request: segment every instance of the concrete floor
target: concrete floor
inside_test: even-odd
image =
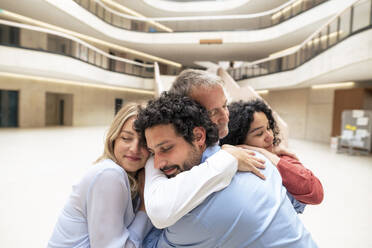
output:
[[[36,248],[45,247],[50,236],[60,210],[64,204],[70,192],[72,184],[78,181],[85,171],[102,152],[104,136],[106,131],[104,127],[78,128],[15,129],[0,129],[0,165],[2,169],[0,176],[0,247],[12,248],[25,247]],[[323,203],[317,206],[308,206],[301,218],[320,247],[325,248],[335,247],[340,248],[372,248],[372,192],[372,156],[353,156],[345,154],[335,154],[328,145],[299,140],[290,140],[290,146],[298,155],[304,164],[314,172],[322,182],[325,192],[325,197]]]

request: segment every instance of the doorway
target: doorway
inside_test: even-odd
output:
[[[73,94],[63,94],[47,92],[46,95],[46,116],[45,118],[46,122],[45,126],[72,126],[72,118],[73,98]]]
[[[0,127],[18,127],[18,101],[19,95],[18,91],[6,90],[0,90]]]

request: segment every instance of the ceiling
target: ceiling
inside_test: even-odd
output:
[[[258,13],[270,10],[282,5],[290,0],[250,0],[245,3],[237,8],[225,11],[198,11],[196,10],[192,12],[183,12],[165,11],[161,9],[155,8],[142,0],[114,0],[117,2],[142,14],[147,17],[170,17],[193,16],[218,15],[228,15],[245,14],[249,14]],[[224,1],[227,7],[229,5],[229,1]]]
[[[274,39],[268,39],[261,42],[257,42],[251,43],[247,42],[233,43],[225,43],[218,45],[200,45],[199,43],[189,44],[156,44],[150,43],[130,42],[123,40],[116,40],[101,33],[93,27],[84,23],[65,12],[60,10],[43,0],[1,0],[0,7],[7,10],[26,16],[88,35],[104,40],[144,52],[190,66],[195,66],[194,61],[211,61],[216,63],[219,61],[252,61],[266,57],[270,54],[300,43],[309,35],[317,29],[325,20],[320,21],[303,27],[295,32],[288,33]],[[242,12],[249,13],[271,9],[283,3],[283,0],[269,0],[265,1],[259,0],[252,0],[234,12],[235,13]],[[143,1],[133,0],[125,0],[126,5],[135,9],[146,15],[153,16],[159,15],[161,12],[154,9],[146,5]],[[245,35],[249,36],[249,32]]]

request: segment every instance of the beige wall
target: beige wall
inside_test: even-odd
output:
[[[322,142],[330,142],[331,133],[332,131],[333,109],[334,89],[309,89],[307,120],[305,139]]]
[[[333,102],[334,89],[313,89],[308,88],[304,89],[296,89],[273,91],[269,91],[269,93],[262,96],[270,105],[286,122],[289,128],[289,136],[292,138],[296,138],[328,143],[330,139],[332,124]]]
[[[7,90],[19,90],[19,127],[44,127],[46,123],[46,93],[51,92],[58,94],[71,94],[72,100],[72,126],[85,126],[108,125],[114,116],[115,108],[115,98],[121,98],[125,102],[136,100],[147,100],[154,96],[149,94],[131,93],[127,91],[104,89],[89,87],[61,84],[49,81],[39,81],[31,79],[27,79],[3,76],[0,76],[0,89]],[[67,104],[64,108],[71,108]],[[71,121],[67,119],[65,121]]]

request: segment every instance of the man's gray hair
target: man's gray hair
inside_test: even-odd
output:
[[[213,74],[206,71],[193,69],[186,69],[179,74],[173,83],[169,91],[169,92],[174,94],[188,96],[190,97],[192,92],[193,88],[203,87],[207,88],[219,85],[223,88],[224,83],[222,79],[218,76]]]

